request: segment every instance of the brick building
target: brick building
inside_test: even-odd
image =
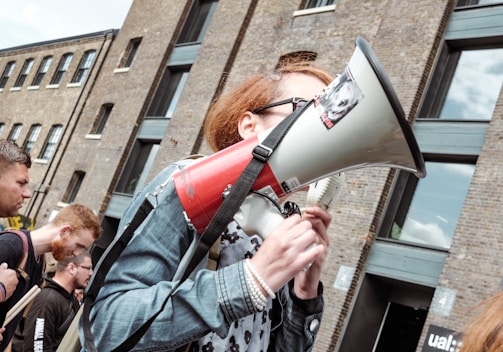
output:
[[[273,68],[281,58],[301,52],[335,75],[341,73],[353,52],[357,35],[367,39],[388,75],[414,131],[426,163],[427,177],[419,180],[407,172],[378,167],[346,171],[347,186],[332,211],[331,250],[324,276],[326,307],[315,351],[417,351],[455,350],[457,342],[452,333],[460,331],[473,314],[469,308],[501,289],[503,274],[500,237],[503,180],[501,166],[503,115],[503,2],[494,0],[376,1],[197,0],[191,1],[135,0],[121,29],[0,50],[0,138],[11,138],[30,149],[35,160],[31,172],[34,197],[21,211],[26,220],[11,224],[30,226],[30,218],[41,224],[67,203],[82,202],[92,207],[103,220],[105,235],[97,245],[97,252],[108,244],[132,195],[167,164],[194,153],[210,154],[202,136],[202,123],[213,99],[251,74]]]

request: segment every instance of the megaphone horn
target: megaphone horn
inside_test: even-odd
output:
[[[339,76],[306,106],[274,152],[253,185],[252,190],[263,192],[276,199],[301,189],[313,182],[340,172],[366,167],[384,166],[409,171],[421,178],[426,175],[423,157],[398,99],[380,64],[367,41],[359,36],[356,40],[356,48],[344,72]],[[174,176],[175,188],[185,211],[198,231],[202,233],[222,202],[221,196],[227,185],[234,184],[251,159],[253,148],[264,140],[271,129],[200,160],[182,170]]]

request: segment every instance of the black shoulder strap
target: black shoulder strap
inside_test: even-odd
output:
[[[85,350],[91,352],[97,352],[97,351],[90,328],[89,316],[90,310],[99,291],[103,284],[104,280],[112,265],[132,238],[136,229],[144,220],[153,208],[149,200],[145,198],[129,225],[124,230],[120,236],[110,244],[98,262],[96,270],[91,279],[86,290],[82,312],[82,325],[84,332],[84,342]]]
[[[0,234],[11,233],[16,235],[22,240],[23,246],[23,255],[17,266],[16,271],[18,274],[26,280],[30,280],[28,275],[25,271],[26,261],[27,263],[28,253],[29,249],[27,236],[25,232],[21,230],[10,229],[0,232]]]
[[[252,153],[253,157],[230,191],[225,197],[222,203],[206,229],[199,239],[197,246],[183,274],[181,279],[165,299],[159,310],[134,333],[112,352],[130,351],[139,341],[159,314],[163,311],[165,306],[170,298],[183,281],[187,279],[198,264],[203,258],[231,220],[243,201],[249,193],[258,176],[274,151],[293,124],[301,114],[307,107],[307,105],[302,109],[297,110],[286,118],[272,130],[262,143],[256,146]],[[84,304],[83,317],[82,321],[85,334],[85,343],[86,351],[93,352],[97,351],[90,331],[89,320],[89,313],[91,304],[87,304],[87,293],[86,295],[86,303]],[[103,272],[102,283],[107,272]],[[113,260],[118,257],[119,253]]]

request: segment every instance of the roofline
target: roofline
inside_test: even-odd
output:
[[[39,42],[27,44],[22,45],[8,48],[0,49],[0,53],[11,51],[15,51],[24,49],[37,47],[47,45],[78,40],[95,37],[105,36],[111,34],[115,37],[119,33],[119,29],[110,29],[106,30],[68,37]]]

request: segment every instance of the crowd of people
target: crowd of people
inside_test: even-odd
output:
[[[45,279],[44,292],[38,294],[33,302],[24,321],[24,337],[26,341],[33,339],[31,346],[23,349],[23,351],[43,350],[48,351],[53,350],[64,332],[52,331],[52,335],[44,336],[43,340],[39,342],[32,325],[46,315],[50,300],[40,300],[51,295],[50,289],[57,286],[59,293],[65,294],[71,305],[57,306],[61,311],[53,311],[54,315],[44,320],[44,324],[55,324],[68,318],[69,308],[73,311],[77,308],[74,292],[76,288],[82,288],[89,279],[92,268],[90,257],[86,251],[102,232],[100,221],[90,208],[80,204],[72,204],[62,208],[50,222],[32,231],[7,229],[0,236],[0,351],[11,351],[14,333],[23,318],[23,309],[11,316],[9,314],[16,304],[24,300],[33,287],[41,285],[44,281],[46,253],[50,253],[59,264],[54,279]],[[25,151],[14,143],[0,139],[0,217],[17,216],[25,200],[31,197],[28,171],[31,166],[31,158]],[[46,343],[48,348],[36,348]],[[27,335],[30,328],[34,335]],[[60,270],[66,272],[60,274]]]

